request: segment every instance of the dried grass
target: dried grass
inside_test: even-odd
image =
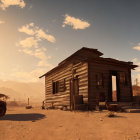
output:
[[[115,112],[111,111],[107,114],[107,117],[115,117]]]

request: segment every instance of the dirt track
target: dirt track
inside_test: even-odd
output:
[[[0,140],[140,140],[140,113],[118,113],[116,114],[117,116],[113,118],[106,117],[106,116],[108,112],[107,111],[101,112],[103,113],[97,112],[74,112],[55,110],[42,110],[38,108],[27,110],[23,108],[8,108],[7,115],[1,118],[0,119]]]

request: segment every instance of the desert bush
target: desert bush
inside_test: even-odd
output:
[[[33,107],[30,105],[26,105],[25,109],[26,108],[27,109],[31,109]]]
[[[115,113],[112,111],[110,111],[107,115],[107,117],[115,117]]]

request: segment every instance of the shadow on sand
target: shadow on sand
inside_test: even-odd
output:
[[[46,117],[44,114],[32,113],[28,113],[30,114],[8,114],[0,118],[0,120],[4,120],[19,121],[35,121],[43,119]]]
[[[125,116],[114,115],[113,117],[106,116],[109,118],[128,118]]]

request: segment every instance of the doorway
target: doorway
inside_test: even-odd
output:
[[[118,72],[116,71],[110,71],[109,78],[110,76],[109,80],[110,78],[109,83],[109,97],[108,97],[110,102],[118,102],[120,98],[120,92],[119,85],[119,81]]]
[[[113,102],[117,102],[117,85],[116,76],[112,75],[112,100]]]

